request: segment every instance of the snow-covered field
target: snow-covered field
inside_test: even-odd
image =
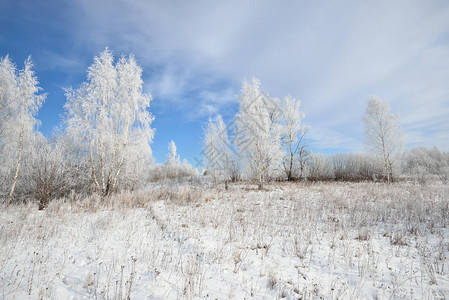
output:
[[[95,197],[52,202],[46,211],[38,211],[36,204],[0,207],[0,297],[4,299],[18,298],[71,299],[96,298],[168,299],[191,298],[232,299],[317,298],[347,298],[410,299],[449,298],[449,185],[432,185],[356,183],[270,184],[264,191],[258,191],[255,186],[231,185],[229,189],[188,186],[154,187],[145,192],[118,195],[104,201]]]

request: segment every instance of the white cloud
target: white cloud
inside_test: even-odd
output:
[[[363,146],[361,142],[356,140],[352,137],[345,135],[345,132],[341,132],[337,129],[327,126],[323,126],[319,125],[316,127],[312,127],[309,134],[310,146],[315,150],[323,150],[330,149],[334,151],[336,150],[345,151],[351,150],[352,151],[363,151]]]
[[[191,119],[214,114],[235,104],[235,95],[242,80],[254,76],[261,78],[263,88],[271,95],[281,97],[289,94],[302,100],[308,123],[312,125],[311,136],[329,147],[360,150],[363,128],[362,119],[367,98],[374,94],[390,101],[393,111],[401,113],[401,123],[406,130],[413,131],[407,136],[410,146],[424,142],[449,150],[444,132],[449,132],[447,113],[449,106],[449,4],[445,1],[397,1],[387,2],[369,1],[365,2],[317,1],[302,2],[294,1],[198,1],[180,2],[158,1],[93,1],[84,0],[76,2],[80,27],[73,31],[74,38],[96,52],[108,45],[117,52],[133,52],[145,68],[157,66],[147,79],[149,89],[156,99],[160,98],[173,107],[180,110],[192,109],[184,118]]]

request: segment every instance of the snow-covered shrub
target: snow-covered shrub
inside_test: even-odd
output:
[[[199,177],[199,173],[197,169],[192,166],[186,159],[181,164],[180,157],[177,153],[177,149],[174,141],[170,141],[168,149],[170,149],[164,164],[157,164],[151,167],[149,171],[149,180],[152,181],[169,180],[188,181],[195,180]]]
[[[380,157],[376,155],[372,154],[362,153],[337,153],[339,154],[334,154],[329,157],[332,165],[336,180],[356,181],[365,180],[376,180],[382,178],[383,176],[382,162]]]
[[[422,147],[418,147],[405,151],[402,156],[402,172],[407,178],[412,179],[420,183],[425,183],[431,180],[441,180],[441,182],[446,183],[449,177],[449,154],[442,152],[436,147],[429,149]]]
[[[311,180],[333,180],[335,177],[332,166],[331,167],[330,161],[328,157],[322,154],[316,153],[312,153],[308,161],[306,169],[307,178]]]

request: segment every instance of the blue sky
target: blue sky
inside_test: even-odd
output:
[[[0,0],[0,57],[9,54],[20,68],[28,55],[32,55],[41,87],[49,95],[38,116],[42,122],[41,131],[48,136],[59,123],[65,101],[63,87],[76,87],[86,79],[86,70],[98,53],[108,46],[116,56],[133,53],[144,70],[145,91],[153,95],[151,111],[156,118],[153,124],[157,131],[152,147],[154,156],[159,163],[165,159],[169,140],[174,140],[182,157],[194,163],[201,150],[202,125],[210,115],[221,113],[228,122],[237,111],[239,90],[243,80],[256,76],[261,80],[263,90],[272,96],[282,97],[289,95],[301,99],[306,116],[305,122],[310,125],[309,142],[313,150],[324,152],[347,151],[363,151],[363,115],[367,99],[374,95],[389,101],[393,112],[401,114],[400,122],[406,134],[408,147],[437,145],[441,150],[449,151],[449,1],[166,1],[120,0],[98,1],[80,0],[40,1]]]

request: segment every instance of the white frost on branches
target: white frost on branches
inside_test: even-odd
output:
[[[203,131],[204,136],[203,141],[203,153],[206,160],[208,172],[211,174],[213,182],[217,182],[217,180],[224,181],[227,187],[227,182],[231,179],[235,163],[227,131],[227,127],[221,115],[217,115],[215,119],[210,118]]]
[[[70,89],[66,92],[68,100],[65,106],[67,111],[67,133],[75,143],[79,143],[90,166],[92,179],[97,189],[103,195],[107,195],[117,189],[120,183],[135,182],[145,173],[145,168],[151,161],[151,151],[150,144],[153,138],[154,132],[150,125],[154,118],[148,111],[151,99],[151,95],[143,93],[142,84],[142,70],[133,56],[123,57],[115,64],[111,51],[107,49],[94,58],[94,63],[88,69],[88,80],[75,90]]]
[[[0,177],[2,182],[1,189],[4,195],[9,188],[9,205],[13,201],[17,183],[26,181],[27,172],[21,172],[21,170],[28,168],[33,157],[36,142],[43,137],[36,129],[40,123],[35,117],[42,104],[45,99],[45,94],[39,94],[40,89],[38,80],[33,69],[33,64],[30,57],[24,62],[24,68],[18,71],[7,55],[0,60],[0,151]],[[27,185],[21,184],[22,188]]]
[[[398,123],[399,116],[390,113],[390,107],[387,102],[375,97],[371,97],[368,101],[364,119],[365,127],[366,147],[373,152],[382,156],[384,164],[384,173],[388,182],[392,181],[393,175],[394,165],[401,150],[404,143],[404,135]]]
[[[275,98],[271,98],[260,90],[260,81],[254,77],[250,83],[244,81],[239,100],[239,110],[236,116],[236,122],[235,143],[238,150],[244,161],[246,171],[252,175],[257,181],[259,188],[263,188],[263,184],[270,176],[276,176],[280,171],[281,162],[284,156],[281,143],[282,127],[280,123],[281,112],[279,108],[279,100]]]
[[[281,117],[282,123],[282,137],[281,137],[283,148],[285,152],[283,163],[285,173],[288,180],[292,180],[304,176],[305,163],[308,158],[308,152],[306,148],[306,144],[304,138],[310,127],[302,125],[302,120],[304,119],[305,115],[301,108],[301,101],[289,96],[282,101],[281,108],[282,113]]]

